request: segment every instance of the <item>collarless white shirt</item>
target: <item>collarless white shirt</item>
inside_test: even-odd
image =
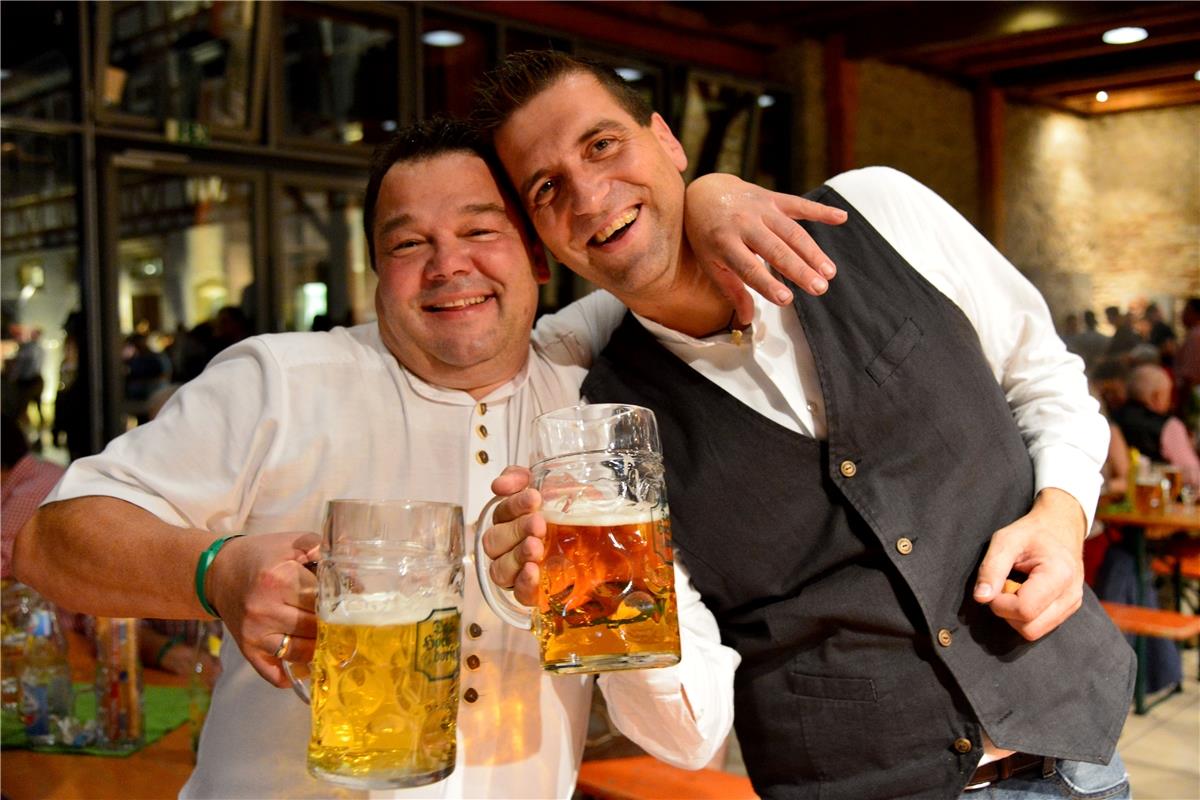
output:
[[[375,324],[321,334],[281,334],[255,337],[222,353],[204,374],[175,394],[156,420],[112,441],[102,454],[75,462],[47,502],[97,494],[122,498],[176,525],[205,528],[216,534],[319,530],[325,502],[339,497],[408,498],[458,503],[471,523],[491,496],[490,483],[506,465],[527,463],[526,433],[535,414],[578,401],[578,388],[591,358],[625,311],[611,296],[599,294],[571,312],[540,325],[525,370],[481,400],[427,383],[401,367],[382,344]],[[468,570],[463,610],[457,764],[453,774],[437,784],[371,796],[436,798],[487,797],[568,798],[573,792],[583,748],[592,694],[592,676],[551,676],[541,671],[535,635],[503,624],[484,603],[472,568]],[[228,637],[221,651],[223,667],[202,736],[197,766],[180,796],[223,798],[366,796],[307,776],[305,765],[311,711],[294,696],[263,681]],[[732,675],[740,658],[720,643],[717,625],[684,573],[676,573],[683,658],[678,667],[606,674],[599,680],[614,720],[625,735],[664,760],[692,768],[704,765],[722,743],[732,723]]]

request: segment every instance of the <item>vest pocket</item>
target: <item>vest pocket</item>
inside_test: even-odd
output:
[[[788,680],[791,691],[796,695],[813,699],[874,704],[878,700],[873,680],[866,678],[837,678],[807,675],[790,670]]]
[[[906,318],[888,342],[883,348],[866,367],[867,372],[878,386],[886,381],[908,356],[924,334],[911,318]]]

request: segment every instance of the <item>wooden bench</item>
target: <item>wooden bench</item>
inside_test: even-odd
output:
[[[756,796],[747,777],[710,769],[692,771],[676,768],[649,756],[632,757],[589,761],[582,763],[576,789],[579,796],[601,800],[756,800]]]
[[[1124,633],[1140,636],[1147,636],[1181,641],[1200,635],[1200,616],[1186,614],[1179,612],[1108,602],[1100,603],[1116,626]]]

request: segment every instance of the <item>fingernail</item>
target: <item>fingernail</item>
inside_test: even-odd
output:
[[[819,278],[813,280],[812,287],[817,293],[823,293],[828,289],[828,284],[826,280]]]
[[[985,599],[991,597],[993,593],[991,585],[985,582],[981,582],[976,584],[974,591],[974,595],[976,598]]]
[[[830,262],[825,262],[820,268],[821,274],[827,279],[833,278],[836,273],[836,268],[834,264]]]
[[[776,294],[776,303],[783,304],[789,303],[792,301],[793,297],[791,292],[785,289],[780,291]]]

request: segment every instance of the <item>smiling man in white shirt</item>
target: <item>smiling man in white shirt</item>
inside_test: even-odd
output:
[[[442,120],[419,124],[401,133],[373,160],[364,207],[364,227],[379,286],[375,301],[380,321],[327,332],[256,336],[224,351],[201,376],[180,389],[153,422],[117,438],[99,455],[77,461],[29,526],[18,537],[14,562],[18,577],[66,607],[100,615],[196,618],[217,611],[229,632],[222,647],[223,671],[205,724],[196,768],[182,793],[187,798],[356,796],[354,792],[320,782],[304,770],[310,710],[291,694],[281,660],[304,663],[313,655],[315,579],[308,570],[326,502],[338,498],[409,498],[460,504],[471,520],[491,496],[490,484],[505,463],[526,463],[530,421],[539,413],[575,403],[587,367],[625,311],[608,293],[595,293],[530,329],[547,263],[465,125]],[[534,634],[503,625],[483,603],[477,583],[468,579],[465,590],[457,761],[453,774],[436,784],[394,793],[401,797],[570,798],[580,763],[593,684],[591,676],[550,676],[541,670]],[[622,732],[655,756],[688,769],[708,764],[730,730],[735,652],[721,645],[714,620],[681,572],[676,579],[683,660],[676,667],[606,674],[597,681]],[[799,207],[821,217],[821,208],[800,201]]]
[[[847,210],[847,224],[810,233],[841,267],[840,279],[818,303],[798,295],[792,310],[756,300],[749,326],[734,326],[733,306],[708,282],[682,236],[683,150],[662,118],[599,66],[547,51],[512,55],[485,79],[478,108],[518,196],[544,243],[564,264],[620,297],[632,309],[583,384],[590,401],[647,404],[661,419],[677,552],[729,642],[744,656],[736,682],[735,723],[754,788],[765,797],[889,798],[919,796],[1021,797],[1063,784],[1121,797],[1129,788],[1115,748],[1134,678],[1132,655],[1082,582],[1081,549],[1099,487],[1108,429],[1088,394],[1080,363],[1058,341],[1041,297],[971,226],[930,191],[892,169],[866,169],[838,176],[809,198]],[[526,489],[507,502],[505,513],[522,517],[487,534],[496,580],[528,602],[539,555],[536,493]],[[1025,580],[1016,592],[1001,591],[1012,570]],[[525,478],[517,472],[501,488],[517,492]]]

